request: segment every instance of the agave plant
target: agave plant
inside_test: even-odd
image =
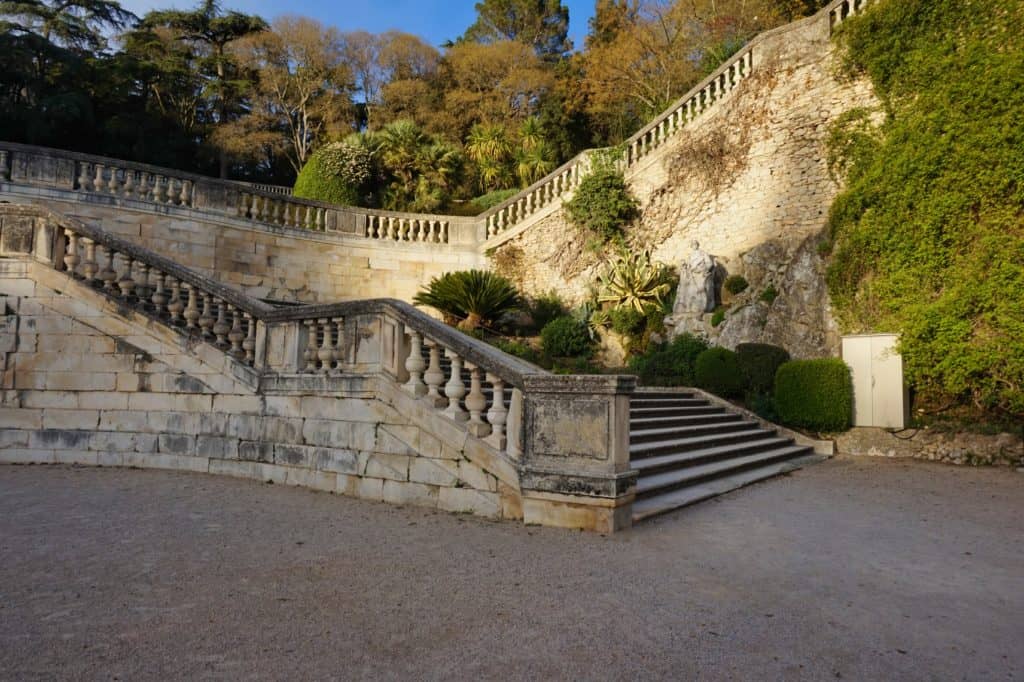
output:
[[[478,270],[448,272],[434,279],[414,296],[413,302],[419,305],[427,305],[440,311],[448,324],[457,323],[462,330],[471,330],[496,321],[505,313],[518,309],[521,303],[520,297],[514,285],[507,279],[493,272]]]
[[[613,309],[624,305],[642,313],[652,305],[661,305],[671,290],[673,277],[671,270],[665,263],[652,262],[649,250],[637,253],[625,253],[617,256],[598,277],[598,303],[608,303]]]

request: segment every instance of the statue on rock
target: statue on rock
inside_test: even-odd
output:
[[[698,241],[694,240],[691,244],[693,250],[689,258],[681,264],[679,282],[672,317],[678,319],[688,317],[699,318],[702,314],[713,311],[716,305],[715,276],[716,263],[714,257],[701,249]]]

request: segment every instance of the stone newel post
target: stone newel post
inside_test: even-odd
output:
[[[521,481],[525,522],[610,532],[630,526],[637,474],[629,468],[629,399],[635,388],[635,376],[574,376],[536,375],[525,377],[524,449]]]

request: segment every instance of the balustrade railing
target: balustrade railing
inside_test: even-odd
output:
[[[18,185],[40,186],[73,191],[88,196],[102,196],[194,210],[263,225],[340,234],[383,241],[474,245],[478,240],[476,218],[415,214],[340,206],[292,197],[289,188],[214,179],[142,164],[19,144],[0,142],[0,181]]]
[[[472,245],[499,236],[567,196],[593,168],[595,154],[612,150],[586,150],[544,178],[476,218],[399,213],[339,206],[293,198],[287,188],[217,180],[146,165],[0,142],[0,181],[56,186],[91,194],[106,195],[217,213],[264,225],[347,234],[379,241]],[[760,51],[769,37],[779,35],[807,22],[826,22],[829,33],[851,16],[862,12],[871,0],[834,0],[811,18],[760,34],[719,68],[620,146],[615,164],[625,172],[658,149],[677,132],[718,105],[756,70]]]

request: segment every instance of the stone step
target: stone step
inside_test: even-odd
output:
[[[743,431],[732,433],[677,439],[652,443],[643,443],[630,446],[631,462],[639,468],[647,459],[678,455],[685,453],[690,454],[697,453],[697,458],[703,454],[709,457],[737,455],[754,451],[762,445],[771,446],[787,440],[776,436],[773,432],[754,427]]]
[[[726,412],[724,408],[705,403],[705,405],[677,407],[673,406],[665,407],[647,407],[631,408],[630,413],[631,418],[663,417],[699,415],[721,414]]]
[[[683,452],[711,447],[718,444],[738,443],[750,438],[774,436],[774,432],[762,428],[759,424],[751,422],[743,422],[739,427],[724,431],[708,433],[698,433],[673,431],[655,438],[633,442],[631,435],[630,452],[631,459],[636,459],[670,453]]]
[[[636,501],[633,506],[632,519],[636,522],[714,497],[759,481],[790,472],[825,459],[822,455],[808,454],[736,472],[659,495],[653,495]]]
[[[727,433],[746,429],[758,423],[744,419],[737,415],[733,419],[714,422],[693,424],[692,422],[682,426],[656,423],[652,425],[640,425],[631,422],[630,439],[631,444],[665,440],[670,436],[685,437],[721,433]]]
[[[645,430],[655,428],[661,428],[678,427],[683,428],[693,426],[731,423],[743,421],[743,416],[725,411],[715,414],[703,414],[688,416],[679,416],[630,418],[631,430]]]
[[[690,397],[650,398],[639,398],[632,396],[630,403],[631,408],[670,407],[702,406],[710,404],[705,400],[700,398]]]
[[[703,464],[713,461],[743,456],[789,444],[791,440],[783,438],[772,438],[770,433],[753,431],[741,435],[737,434],[737,439],[731,442],[727,441],[710,442],[703,447],[666,452],[636,459],[630,464],[640,472],[640,476],[649,476],[664,471]]]
[[[735,474],[745,470],[773,464],[805,454],[810,454],[811,449],[806,446],[788,444],[775,447],[737,457],[730,457],[694,466],[685,467],[648,476],[641,476],[637,485],[637,499],[658,495],[690,486],[723,476]],[[785,443],[789,439],[777,439]]]

